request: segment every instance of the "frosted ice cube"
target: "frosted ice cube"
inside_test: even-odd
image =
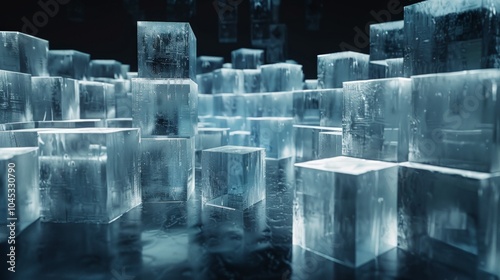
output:
[[[303,88],[303,83],[304,75],[302,69],[302,65],[286,63],[277,63],[273,64],[269,64],[261,66],[261,78],[262,82],[261,87],[262,92],[269,92],[288,91],[299,90]]]
[[[318,80],[316,79],[306,79],[304,82],[304,89],[317,89],[318,85]]]
[[[317,57],[318,65],[317,69],[318,77],[318,89],[335,88],[342,88],[342,82],[368,79],[369,75],[369,55],[348,51],[346,52],[342,52],[319,55]]]
[[[87,73],[90,61],[90,55],[86,53],[81,52],[74,50],[49,50],[48,55],[48,73],[52,76],[58,76],[80,80],[82,80],[87,77]]]
[[[342,132],[320,132],[319,135],[318,159],[330,158],[340,156],[342,155]]]
[[[250,132],[248,131],[244,131],[241,130],[237,131],[233,131],[229,132],[229,145],[240,146],[249,146],[250,144]]]
[[[174,201],[185,201],[191,197],[194,193],[194,186],[195,182],[194,173],[194,138],[142,138],[141,146],[142,156],[141,160],[142,164],[141,173],[142,197],[145,202]]]
[[[0,174],[0,198],[4,203],[0,203],[0,224],[1,228],[0,233],[0,242],[7,242],[8,237],[11,236],[8,232],[14,230],[17,235],[40,217],[39,169],[38,154],[38,147],[33,147],[29,148],[0,148],[0,167],[2,171]],[[13,244],[11,238],[9,238],[9,244]],[[14,227],[10,229],[11,224],[14,223]]]
[[[261,70],[259,69],[244,69],[243,72],[243,81],[244,85],[243,90],[244,93],[256,93],[261,92]]]
[[[33,104],[31,98],[32,94],[31,81],[31,75],[1,70],[0,71],[0,116],[0,123],[25,122],[33,121]]]
[[[208,73],[200,74],[196,75],[196,80],[198,87],[198,92],[202,94],[210,94],[212,93],[213,85],[213,74],[214,73],[210,72]]]
[[[197,59],[197,75],[211,72],[222,67],[224,63],[224,59],[223,57],[213,56],[198,56]]]
[[[345,82],[343,90],[344,94],[343,103],[344,108],[342,125],[343,129],[342,151],[343,155],[368,159],[400,162],[408,160],[408,149],[409,125],[411,102],[411,80],[404,78],[392,78],[386,79]]]
[[[398,168],[397,164],[344,157],[343,156],[295,164],[296,170],[296,194],[298,198],[298,207],[304,218],[298,220],[298,227],[302,228],[302,247],[326,258],[350,267],[358,267],[397,246],[397,180]]]
[[[293,98],[294,124],[315,125],[320,125],[320,116],[319,103],[321,92],[320,90],[300,90],[293,92]]]
[[[213,94],[214,110],[214,115],[221,116],[245,116],[245,100],[244,96],[239,94],[224,93],[222,94]]]
[[[239,146],[224,146],[215,148],[203,150],[202,157],[202,201],[203,205],[207,203],[215,204],[214,199],[220,199],[220,206],[243,210],[248,208],[265,198],[265,150],[261,148],[255,148]]]
[[[68,78],[54,77],[31,77],[32,90],[33,116],[34,121],[65,120],[80,119],[80,89],[77,80]]]
[[[404,28],[404,20],[396,21],[373,24],[370,25],[370,60],[374,61],[379,60],[383,60],[391,58],[396,58],[403,57],[404,43],[404,38],[403,34]]]
[[[197,130],[198,104],[197,85],[190,79],[140,79],[132,79],[133,106],[132,111],[134,126],[141,128],[141,133],[142,137],[153,136],[190,137],[195,135]]]
[[[138,78],[138,72],[128,72],[127,75],[127,79],[131,80],[135,78]]]
[[[79,81],[80,99],[80,119],[93,119],[116,118],[116,101],[115,97],[114,86],[107,83],[88,81]]]
[[[229,139],[229,128],[199,128],[198,133],[195,137],[195,147],[196,153],[195,158],[196,168],[201,168],[201,164],[202,152],[203,150],[228,145]]]
[[[138,129],[96,128],[81,128],[75,129],[44,130],[38,132],[40,139],[39,147],[40,161],[40,188],[42,205],[41,216],[43,221],[59,222],[64,223],[70,222],[83,223],[108,223],[119,217],[124,213],[141,203],[140,162],[140,134]]]
[[[320,126],[331,127],[341,127],[342,125],[343,96],[343,89],[339,88],[340,89],[326,89],[318,90],[320,93],[319,103],[320,119]]]
[[[243,97],[245,101],[245,116],[248,117],[262,117],[265,104],[264,103],[264,94],[262,93],[256,93],[252,94],[247,94],[243,95]]]
[[[47,66],[49,42],[47,41],[33,36],[18,32],[4,31],[0,31],[0,69],[9,71],[25,73],[34,76],[49,76]]]
[[[215,111],[214,110],[214,96],[209,94],[198,94],[198,116],[213,116]]]
[[[271,92],[267,93],[267,92],[263,94],[263,109],[262,116],[267,117],[293,117],[293,91],[284,91],[282,92]]]
[[[217,93],[243,93],[244,89],[244,85],[243,72],[242,70],[234,69],[223,68],[214,71],[213,74],[212,93],[216,94]]]
[[[235,69],[258,69],[264,62],[264,50],[259,49],[255,49],[241,48],[231,52],[232,66]]]
[[[294,155],[293,134],[293,118],[267,117],[263,117],[259,118],[247,118],[248,126],[250,133],[249,146],[265,148],[266,152],[266,157],[278,159],[292,156]]]
[[[97,60],[91,60],[89,64],[89,77],[111,78],[115,79],[119,79],[123,78],[122,75],[122,66],[121,62],[114,60],[99,59]]]
[[[189,23],[181,22],[150,22],[140,21],[137,23],[138,37],[138,76],[141,78],[167,78],[196,79],[196,38]]]
[[[297,125],[293,125],[294,132],[295,154],[297,163],[319,159],[320,146],[319,137],[320,132],[342,132],[342,128],[338,127],[323,127],[315,126]]]
[[[101,78],[95,78],[92,80],[112,84],[114,87],[115,96],[116,118],[130,118],[132,115],[132,103],[131,84],[130,80],[121,79]]]

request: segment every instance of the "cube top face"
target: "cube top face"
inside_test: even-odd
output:
[[[451,4],[445,0],[435,0],[431,1],[426,1],[410,5],[404,7],[405,12],[416,12],[425,13],[434,16],[445,16],[454,13],[458,13],[481,8],[483,7],[487,8],[497,6],[499,6],[498,2],[494,0],[479,1],[475,0],[461,0],[460,3]]]
[[[39,149],[36,147],[20,147],[18,148],[0,148],[0,160],[8,160],[14,158],[15,156],[22,155],[29,153],[35,152]]]
[[[453,176],[458,176],[475,180],[486,180],[500,176],[500,173],[488,173],[466,170],[458,169],[438,166],[418,163],[410,162],[404,162],[399,164],[399,166],[418,170],[422,170],[438,174],[443,174]]]
[[[295,125],[294,123],[293,127],[295,128],[302,129],[309,129],[323,131],[339,132],[342,133],[342,128],[340,127],[324,127],[320,126],[302,125]]]
[[[317,55],[318,60],[331,60],[348,59],[369,60],[369,55],[361,53],[349,51],[344,51],[346,52],[340,52],[325,54]]]
[[[137,23],[138,33],[138,75],[142,78],[183,78],[196,80],[196,49],[196,38],[189,23],[177,22],[150,22],[140,21]]]
[[[68,78],[56,77],[32,77],[32,101],[34,105],[33,108],[33,119],[37,121],[46,120],[67,120],[80,119],[80,97],[78,84],[76,80]]]
[[[373,30],[376,32],[382,32],[395,30],[402,29],[404,26],[404,20],[399,20],[401,21],[394,21],[381,23],[375,24],[371,24],[370,27],[370,31]]]
[[[120,132],[137,133],[139,129],[133,128],[107,128],[99,127],[97,128],[89,128],[59,129],[49,129],[37,130],[40,135],[50,134],[73,135],[83,134],[82,135],[94,134],[103,135],[119,133]]]
[[[300,167],[322,171],[339,173],[349,175],[359,175],[371,172],[374,172],[386,169],[388,168],[397,167],[397,164],[384,162],[361,159],[342,156],[338,157],[317,160],[300,163],[295,164],[296,167]]]
[[[26,129],[35,128],[35,122],[31,121],[29,122],[16,122],[10,123],[0,124],[0,131],[9,131],[22,129]]]
[[[261,66],[261,71],[269,70],[274,69],[286,69],[300,71],[302,70],[302,65],[296,64],[287,63],[279,62],[281,63],[277,63],[264,65]]]
[[[242,155],[249,154],[257,152],[262,152],[266,149],[260,148],[256,148],[243,146],[239,146],[225,145],[227,146],[223,146],[204,150],[203,152],[206,153],[218,153],[233,154],[237,154]]]
[[[250,49],[242,48],[237,50],[232,51],[231,55],[232,59],[232,67],[236,69],[255,69],[259,67],[263,64],[264,60],[264,50],[256,49]]]
[[[38,128],[68,128],[99,127],[103,126],[102,120],[98,119],[77,119],[75,120],[69,120],[47,121],[37,121],[35,125],[37,129]]]
[[[86,57],[90,59],[90,54],[82,52],[75,50],[49,50],[49,56],[53,55],[56,56],[82,56]]]
[[[89,64],[89,74],[91,77],[112,78],[122,78],[122,66],[121,62],[115,60],[98,59],[94,60],[91,60]]]
[[[232,51],[232,53],[240,55],[246,54],[253,55],[259,55],[264,53],[264,50],[259,49],[242,48]]]

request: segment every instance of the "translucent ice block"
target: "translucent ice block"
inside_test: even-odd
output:
[[[319,140],[319,136],[320,132],[342,132],[342,128],[338,127],[324,127],[314,126],[298,125],[294,125],[294,137],[295,147],[296,163],[319,159],[320,144]]]
[[[114,60],[110,60],[100,59],[98,60],[91,60],[89,64],[89,77],[109,78],[118,79],[122,79],[122,66],[121,62]]]
[[[48,130],[46,129],[37,129],[33,128],[31,129],[23,129],[8,131],[0,131],[0,148],[5,148],[28,147],[38,147],[39,141],[39,137],[38,132],[42,130]]]
[[[33,121],[33,106],[31,98],[31,92],[32,92],[30,75],[14,72],[0,70],[0,123],[23,122]]]
[[[132,80],[133,105],[132,115],[135,127],[141,128],[141,133],[142,137],[149,136],[191,137],[195,135],[197,130],[198,104],[197,85],[192,80],[186,79],[139,79]]]
[[[142,138],[141,146],[142,156],[141,160],[142,164],[141,173],[142,197],[145,202],[174,201],[185,201],[193,195],[195,182],[194,173],[194,138]]]
[[[391,59],[382,60],[374,61],[370,61],[369,72],[369,78],[372,79],[390,78],[399,77],[404,77],[403,58],[393,58]]]
[[[500,15],[496,12],[500,6],[498,2],[494,0],[477,1],[473,0],[465,0],[451,4],[447,0],[423,1],[405,7],[404,14],[405,76],[466,70],[489,68],[498,68],[500,61],[497,48],[500,33],[499,24]]]
[[[201,164],[202,152],[203,150],[228,145],[229,141],[229,128],[199,128],[198,133],[195,137],[195,149],[196,153],[195,158],[196,168],[201,168]]]
[[[251,135],[249,131],[244,131],[240,130],[238,131],[231,131],[229,134],[229,145],[242,146],[249,146],[250,144],[250,135]]]
[[[261,90],[264,92],[271,92],[286,91],[299,90],[303,88],[303,83],[304,75],[302,69],[302,65],[285,63],[275,63],[261,66],[261,80],[262,78]]]
[[[222,68],[232,69],[233,68],[232,63],[224,63]]]
[[[40,131],[40,188],[42,204],[41,216],[43,221],[59,222],[64,223],[70,222],[83,223],[108,223],[119,217],[124,213],[141,203],[140,164],[140,134],[138,129],[96,128],[82,128],[78,129],[52,130]]]
[[[316,79],[306,79],[304,82],[304,89],[317,89],[318,84],[318,80]]]
[[[320,126],[331,127],[341,127],[342,125],[343,96],[343,89],[322,89],[324,90],[319,90],[320,94],[319,104],[320,118]]]
[[[48,55],[48,73],[52,76],[58,76],[80,80],[86,78],[89,65],[90,61],[90,55],[86,53],[81,52],[74,50],[49,50]]]
[[[269,117],[293,117],[293,91],[284,91],[282,92],[269,92],[263,93],[263,109],[262,116]]]
[[[409,124],[411,103],[411,80],[404,78],[392,78],[386,79],[345,82],[343,90],[344,94],[343,111],[343,138],[342,143],[343,155],[368,159],[400,162],[408,160],[408,150]]]
[[[412,112],[409,161],[469,170],[485,172],[500,172],[500,151],[498,147],[498,98],[496,98],[500,81],[500,70],[476,70],[416,76],[412,77]]]
[[[387,22],[375,24],[370,25],[370,60],[374,61],[377,60],[386,60],[384,59],[403,57],[404,43],[403,30],[404,32],[404,21],[397,21]]]
[[[293,98],[294,124],[315,125],[320,125],[320,118],[319,103],[321,92],[320,90],[301,90],[293,92]]]
[[[25,73],[34,76],[49,76],[47,66],[49,42],[47,41],[33,36],[18,32],[0,31],[0,69],[9,71]]]
[[[115,97],[116,117],[119,118],[130,118],[132,114],[132,94],[130,93],[131,89],[131,83],[129,80],[123,79],[99,78],[95,78],[92,80],[96,81],[111,84],[114,86]]]
[[[77,80],[68,78],[54,77],[32,77],[32,97],[31,99],[33,103],[33,118],[35,121],[66,120],[80,119],[80,89]]]
[[[26,129],[35,128],[35,122],[31,121],[29,122],[18,122],[10,123],[0,124],[0,131],[6,131],[22,129]]]
[[[214,114],[214,96],[210,94],[198,94],[198,116],[213,116]]]
[[[243,72],[243,84],[244,82],[243,91],[245,93],[256,93],[261,92],[261,70],[259,69],[244,69]]]
[[[317,70],[318,76],[318,89],[335,88],[342,88],[342,82],[368,79],[369,73],[369,55],[347,51],[348,52],[343,52],[320,55],[317,56],[318,64]]]
[[[6,242],[9,236],[9,244],[13,245],[10,232],[15,232],[16,235],[40,217],[39,169],[38,154],[38,148],[33,147],[31,148],[0,148],[0,198],[3,202],[0,205],[0,242]]]
[[[233,69],[256,69],[260,67],[264,62],[264,50],[259,49],[255,49],[241,48],[242,49],[235,50],[231,52],[232,63]]]
[[[342,155],[342,132],[319,132],[319,140],[318,159],[330,158]]]
[[[293,136],[293,118],[267,117],[260,118],[247,118],[248,125],[250,132],[249,146],[265,148],[266,150],[266,157],[278,159],[292,156],[294,155]]]
[[[497,241],[500,236],[500,222],[498,212],[500,205],[498,198],[500,193],[500,179],[499,174],[490,174],[407,162],[401,165],[399,175],[398,198],[398,243],[400,248],[427,258],[461,269],[477,265],[480,270],[499,275],[498,259],[500,255],[500,245]]]
[[[93,119],[116,118],[116,101],[115,97],[114,86],[107,83],[88,81],[79,81],[80,97],[80,119]]]
[[[397,178],[398,168],[396,164],[345,157],[341,156],[296,164],[296,195],[300,198],[298,208],[303,214],[303,218],[297,221],[302,229],[302,247],[326,258],[350,267],[358,267],[397,246],[397,191],[398,183]]]
[[[214,110],[214,115],[221,116],[245,116],[245,100],[244,96],[239,94],[224,93],[222,94],[213,94]]]
[[[196,79],[196,38],[189,23],[181,22],[150,22],[140,21],[137,23],[138,37],[138,74],[140,78],[167,78]]]
[[[210,72],[208,73],[200,74],[196,75],[196,80],[198,87],[198,92],[202,94],[210,94],[212,93],[213,83],[213,74],[214,73]]]
[[[216,94],[217,93],[243,93],[244,89],[244,85],[243,72],[242,70],[234,69],[229,69],[224,68],[213,71],[212,93]]]
[[[202,201],[203,205],[207,203],[215,204],[240,210],[246,209],[265,198],[265,150],[261,148],[255,148],[239,146],[224,146],[205,150],[202,152]],[[214,203],[214,199],[220,199],[219,203]]]
[[[211,72],[222,67],[224,63],[224,59],[223,57],[213,56],[198,56],[197,59],[197,75]]]

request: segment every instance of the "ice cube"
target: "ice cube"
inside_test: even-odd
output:
[[[229,139],[229,128],[199,128],[198,133],[195,137],[195,147],[196,153],[195,157],[196,167],[201,169],[201,164],[202,152],[203,150],[228,145]]]
[[[321,94],[321,90],[300,90],[293,92],[293,98],[294,124],[313,125],[320,125],[320,117],[319,102]]]
[[[197,73],[198,75],[211,72],[222,67],[224,63],[224,59],[223,57],[213,56],[198,56],[197,59]]]
[[[320,132],[342,132],[342,128],[338,127],[323,127],[315,126],[297,125],[293,125],[294,132],[294,136],[296,161],[297,163],[319,159],[320,144],[319,140],[319,136]]]
[[[196,80],[196,38],[189,23],[183,22],[152,22],[140,21],[137,23],[138,37],[138,76],[141,78],[175,78]]]
[[[114,60],[98,59],[100,60],[91,60],[89,64],[89,77],[104,78],[122,79],[122,66],[121,62]]]
[[[331,127],[341,127],[342,125],[343,96],[343,89],[326,89],[318,90],[320,93],[319,105],[320,117],[320,126]]]
[[[93,119],[116,118],[116,101],[115,97],[114,86],[107,83],[88,81],[79,81],[80,99],[80,119]]]
[[[212,93],[216,94],[217,93],[243,93],[244,89],[244,78],[243,80],[244,75],[242,70],[222,68],[214,71],[213,74]]]
[[[241,48],[231,52],[232,64],[233,69],[258,69],[264,62],[264,50],[259,49],[255,49]]]
[[[266,152],[266,157],[278,159],[292,156],[294,155],[293,136],[293,118],[267,117],[255,118],[247,118],[248,125],[250,132],[249,146],[265,148]]]
[[[47,65],[49,42],[47,41],[33,36],[18,32],[4,31],[0,31],[0,69],[9,71],[25,73],[34,76],[49,76]]]
[[[49,50],[48,55],[48,73],[52,76],[58,76],[80,80],[86,79],[89,65],[90,61],[90,55],[86,53],[81,52],[74,50]]]
[[[245,100],[244,96],[240,94],[223,93],[221,94],[213,94],[214,110],[214,115],[219,116],[245,116]]]
[[[32,93],[31,98],[33,105],[33,120],[38,121],[63,120],[69,120],[80,119],[80,89],[77,80],[68,78],[54,77],[32,77],[31,81],[32,87]]]
[[[31,75],[1,70],[0,71],[0,123],[25,122],[33,121],[33,104],[31,98],[32,94],[31,81]]]
[[[399,162],[408,161],[408,144],[411,101],[411,80],[406,78],[391,78],[385,79],[345,82],[343,90],[344,94],[342,128],[343,126],[342,154],[347,156],[377,160]]]
[[[210,72],[208,73],[200,74],[196,75],[196,80],[198,87],[198,92],[202,94],[210,94],[212,93],[213,85],[213,74],[214,73]]]
[[[320,132],[319,135],[318,159],[330,158],[340,156],[342,155],[342,132]]]
[[[141,128],[141,133],[142,137],[155,136],[188,137],[193,137],[196,133],[197,129],[198,107],[197,85],[192,80],[186,79],[143,79],[140,78],[132,80],[133,103],[132,114],[135,127]]]
[[[348,51],[346,52],[342,52],[319,55],[317,57],[318,89],[335,88],[342,88],[342,82],[368,79],[369,75],[369,55]]]
[[[370,60],[372,61],[403,57],[404,43],[404,38],[403,34],[404,28],[404,20],[396,21],[373,24],[370,25]]]
[[[398,168],[397,164],[345,157],[341,156],[295,164],[296,170],[296,195],[299,199],[298,211],[303,212],[303,219],[298,220],[298,227],[302,229],[302,247],[326,258],[350,267],[358,267],[397,246],[397,191],[398,183],[397,178]]]
[[[86,128],[99,127],[103,127],[105,126],[103,122],[99,119],[79,119],[77,120],[72,120],[50,121],[38,121],[35,123],[35,127],[38,128],[44,129],[49,128]]]
[[[244,69],[243,72],[243,84],[244,82],[243,91],[245,93],[256,93],[261,92],[261,70],[259,69]]]
[[[198,116],[213,116],[215,111],[214,110],[214,96],[210,94],[198,94]]]
[[[106,119],[102,120],[103,124],[104,127],[113,128],[132,128],[133,126],[133,122],[132,118],[113,118],[109,119]]]
[[[261,66],[261,80],[262,78],[261,90],[264,92],[271,92],[288,91],[299,90],[303,88],[303,81],[304,75],[302,69],[302,65],[286,63],[277,63],[273,64],[269,64]]]
[[[194,138],[142,138],[141,148],[142,154],[141,163],[142,161],[141,175],[142,195],[144,202],[177,201],[187,201],[194,193],[194,186],[195,182],[194,173]]]
[[[306,79],[304,82],[304,89],[317,89],[318,85],[318,80],[316,79]]]
[[[18,122],[10,123],[0,124],[0,131],[9,131],[13,130],[26,129],[35,128],[35,122],[31,121],[29,122]]]
[[[267,92],[263,94],[263,109],[262,116],[267,117],[293,117],[293,91],[283,91],[281,92]]]

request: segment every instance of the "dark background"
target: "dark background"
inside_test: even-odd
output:
[[[91,54],[91,59],[115,59],[131,66],[131,71],[137,71],[136,20],[159,21],[189,21],[197,38],[197,55],[212,55],[225,57],[226,62],[230,62],[230,54],[232,50],[242,47],[252,47],[250,41],[250,0],[226,0],[230,3],[241,2],[238,6],[238,43],[222,44],[218,42],[218,16],[213,0],[195,0],[195,8],[190,19],[187,15],[167,4],[169,0],[23,0],[4,3],[0,13],[0,31],[23,31],[49,41],[50,49],[74,49]],[[389,12],[388,6],[391,1],[402,6],[413,4],[422,0],[376,0],[363,2],[353,1],[313,0],[314,4],[322,11],[321,29],[314,31],[305,30],[305,0],[281,0],[280,22],[286,24],[288,29],[287,42],[287,57],[296,61],[304,66],[305,78],[316,79],[316,55],[321,54],[342,51],[341,44],[352,46],[365,53],[369,52],[368,44],[363,40],[363,35],[359,35],[368,24],[390,20],[401,20],[404,12],[394,13]],[[44,25],[33,30],[25,22],[34,22],[33,16],[43,10],[39,3],[58,2],[58,11],[48,16]],[[44,17],[37,19],[43,23]]]

